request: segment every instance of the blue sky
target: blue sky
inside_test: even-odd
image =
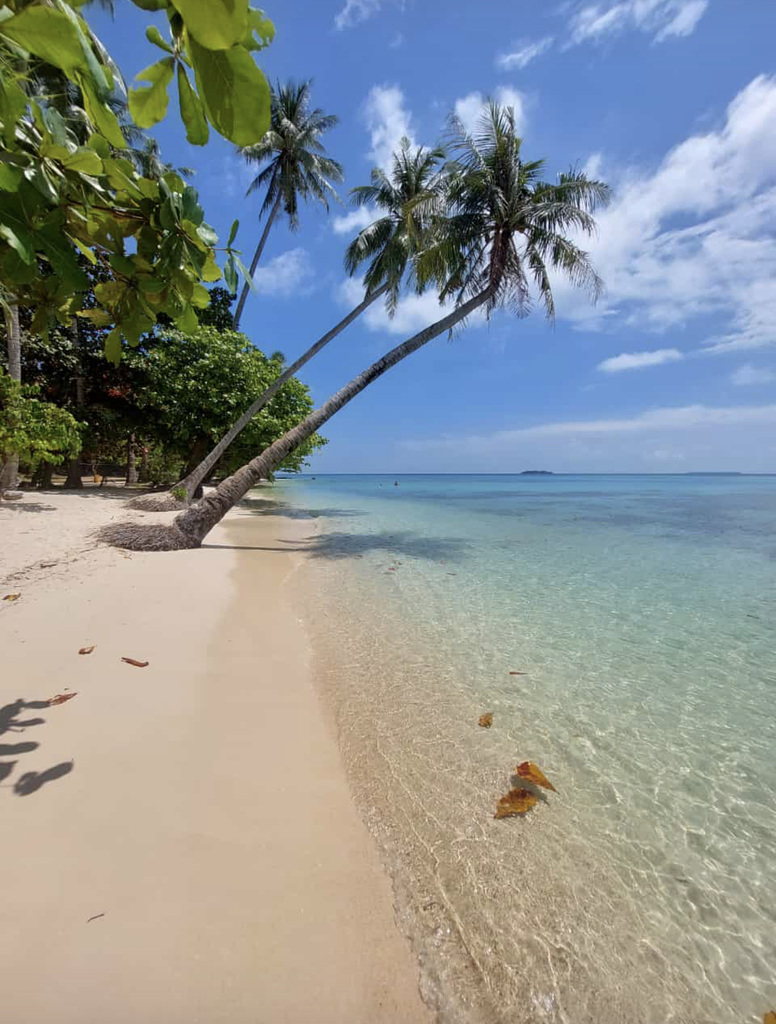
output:
[[[600,2],[505,0],[489,5],[451,0],[286,0],[267,3],[278,35],[259,60],[271,78],[314,78],[314,102],[342,120],[327,138],[328,151],[347,168],[346,189],[367,180],[372,164],[383,162],[403,133],[426,145],[438,140],[450,109],[470,119],[488,94],[515,106],[527,158],[546,158],[548,178],[576,163],[612,183],[616,196],[589,248],[608,289],[596,308],[559,281],[557,324],[551,328],[538,311],[524,321],[499,312],[489,323],[473,323],[452,341],[439,338],[369,388],[325,427],[332,444],[311,462],[318,472],[508,472],[537,467],[563,471],[675,472],[723,469],[776,473],[776,2],[765,0],[606,0]],[[347,204],[330,212],[306,208],[297,234],[282,225],[273,230],[242,327],[258,346],[294,357],[344,314],[359,290],[341,271],[343,249],[358,227]],[[240,217],[239,241],[249,256],[257,239],[259,197],[244,198],[251,174],[221,138],[200,149],[187,145],[171,104],[171,114],[156,131],[166,160],[192,166],[209,221],[223,237],[234,217]],[[438,316],[436,300],[430,295],[403,301],[393,324],[377,309],[358,320],[302,373],[318,403],[384,351]],[[129,79],[158,56],[142,33],[153,17],[120,0],[114,21],[94,11],[89,18]]]

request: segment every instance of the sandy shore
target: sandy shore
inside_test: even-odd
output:
[[[0,840],[3,852],[0,953],[4,1019],[19,1024],[282,1024],[412,1024],[433,1019],[418,996],[416,965],[394,922],[390,888],[370,839],[353,806],[336,747],[311,684],[306,635],[284,585],[297,566],[287,549],[309,524],[239,510],[210,536],[207,548],[194,552],[132,555],[93,545],[87,536],[97,524],[127,516],[121,493],[30,494],[22,504],[0,506],[0,595],[22,593],[16,602],[0,602]],[[77,697],[56,707],[41,703],[56,694],[77,691]],[[121,663],[122,655],[150,662],[145,669]],[[79,657],[78,648],[95,643],[94,653]],[[131,514],[147,522],[166,517]]]

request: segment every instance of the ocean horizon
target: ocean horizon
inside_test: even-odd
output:
[[[453,1021],[556,1022],[724,1024],[758,1020],[776,1000],[776,762],[776,663],[776,480],[772,474],[311,474],[278,482],[271,492],[286,514],[310,518],[304,590],[318,686],[333,715],[355,798],[393,876],[400,919],[420,955],[425,985]],[[519,782],[513,769],[525,759],[537,763],[555,785],[524,817],[494,820],[497,799]],[[492,712],[492,729],[479,728],[478,717]]]

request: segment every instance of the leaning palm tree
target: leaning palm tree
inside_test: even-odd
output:
[[[309,361],[377,300],[385,295],[389,316],[395,311],[401,288],[412,254],[425,230],[423,215],[439,197],[443,181],[438,167],[446,154],[442,148],[413,148],[405,137],[395,155],[390,176],[380,169],[373,169],[370,184],[352,189],[351,198],[354,205],[372,208],[379,214],[374,222],[363,229],[347,248],[344,265],[351,276],[366,268],[363,277],[365,295],[362,301],[282,372],[242,415],[199,464],[175,488],[175,495],[140,495],[129,503],[134,509],[163,510],[180,507],[180,502],[190,502],[227,449],[247,425],[272,399],[279,389]]]
[[[248,188],[247,195],[265,189],[260,216],[266,215],[266,222],[250,266],[251,280],[260,261],[271,227],[282,207],[292,230],[297,229],[299,199],[319,201],[328,210],[329,199],[336,195],[332,182],[342,182],[344,176],[342,166],[326,155],[320,136],[338,123],[336,115],[326,115],[319,108],[310,109],[310,82],[278,84],[272,93],[271,124],[261,142],[239,150],[248,162],[263,167]],[[239,326],[250,286],[247,280],[242,289],[234,316],[235,328]]]
[[[523,316],[529,311],[532,284],[550,320],[555,316],[549,270],[561,271],[576,285],[587,289],[595,301],[602,287],[587,255],[565,232],[593,233],[595,208],[608,200],[609,187],[576,171],[561,175],[557,183],[541,181],[542,162],[523,162],[520,138],[515,134],[514,111],[491,104],[471,135],[456,117],[451,118],[451,144],[457,160],[449,167],[444,210],[432,207],[432,233],[414,261],[413,283],[418,291],[433,283],[439,288],[440,301],[451,300],[455,306],[449,313],[391,350],[338,391],[308,417],[248,463],[195,506],[180,514],[171,526],[141,527],[125,524],[106,530],[104,538],[121,546],[150,550],[198,547],[206,535],[245,494],[336,413],[383,374],[436,337],[455,328],[480,309],[488,314],[504,306]]]

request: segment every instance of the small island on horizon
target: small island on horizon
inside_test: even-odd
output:
[[[525,470],[518,475],[554,475],[553,471],[543,470]]]

